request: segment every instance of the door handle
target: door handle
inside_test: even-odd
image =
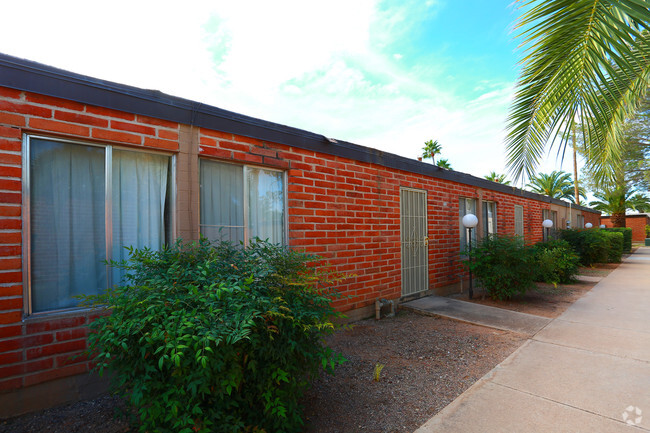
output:
[[[429,237],[427,236],[425,236],[423,240],[424,246],[428,246],[429,241]]]

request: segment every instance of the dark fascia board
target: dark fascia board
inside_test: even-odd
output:
[[[81,75],[35,62],[0,53],[0,86],[41,94],[87,104],[230,133],[322,153],[380,165],[423,175],[563,206],[568,206],[566,202],[460,172],[447,170],[409,158],[339,140],[331,140],[322,135],[240,114],[186,99],[165,94],[159,91],[143,89]],[[581,206],[573,206],[577,209],[597,213],[601,212]]]

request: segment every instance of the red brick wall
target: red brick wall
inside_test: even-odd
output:
[[[645,230],[645,226],[650,224],[650,217],[646,215],[626,215],[626,227],[632,228],[632,242],[644,242],[646,237]],[[608,227],[612,227],[611,216],[604,216],[600,218],[600,224],[604,224]]]
[[[22,195],[22,133],[29,133],[116,144],[133,147],[145,147],[159,150],[174,151],[178,149],[178,124],[97,107],[87,106],[73,102],[0,87],[0,391],[38,384],[44,381],[85,372],[89,369],[88,361],[82,357],[73,358],[86,348],[86,326],[95,315],[87,312],[36,316],[23,319],[22,252],[22,217],[21,213]]]
[[[404,187],[426,190],[428,199],[429,257],[430,289],[443,287],[457,282],[461,273],[458,213],[459,197],[471,197],[497,202],[498,233],[512,233],[514,229],[514,204],[524,206],[525,237],[531,242],[542,240],[542,210],[551,207],[547,203],[384,167],[216,131],[199,129],[199,156],[279,168],[288,172],[288,230],[289,244],[323,256],[338,271],[354,275],[341,284],[340,290],[351,298],[337,301],[335,306],[344,312],[371,305],[377,297],[393,299],[401,296],[401,271],[399,205],[399,188]],[[179,124],[0,87],[0,391],[32,385],[46,380],[84,372],[90,367],[84,358],[70,359],[85,348],[85,326],[93,317],[92,313],[84,312],[23,317],[22,244],[22,168],[21,141],[23,132],[176,152],[179,148]],[[586,222],[598,223],[598,215],[590,214],[585,217]]]
[[[336,301],[335,305],[344,312],[371,305],[378,297],[393,299],[401,297],[401,273],[399,195],[400,187],[404,187],[426,190],[428,201],[429,255],[429,281],[431,290],[459,282],[459,274],[464,272],[460,262],[459,197],[466,197],[497,202],[498,233],[514,234],[514,204],[523,205],[525,238],[530,242],[542,241],[542,209],[549,208],[549,204],[511,195],[338,157],[325,155],[277,144],[200,129],[200,156],[288,168],[289,245],[323,256],[339,272],[355,274],[340,285],[344,295],[351,297]]]

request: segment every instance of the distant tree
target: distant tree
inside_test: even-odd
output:
[[[449,163],[448,159],[440,159],[436,164],[438,167],[449,170],[453,170],[450,163]]]
[[[563,171],[554,171],[550,174],[541,173],[531,178],[527,188],[534,192],[558,199],[566,199],[574,203],[575,203],[574,188],[573,182],[570,174]],[[586,196],[584,190],[580,189],[580,196],[586,199]]]
[[[598,199],[589,203],[591,207],[611,216],[612,223],[613,227],[626,227],[626,210],[645,212],[650,211],[650,199],[644,194],[622,188],[614,190],[594,192],[594,196]]]
[[[629,190],[646,191],[650,190],[650,94],[644,100],[637,116],[625,122],[622,139],[622,151],[620,164],[609,166],[607,171],[611,174],[608,179],[602,179],[598,172],[588,165],[582,169],[582,178],[590,190],[605,192],[622,188]],[[578,151],[587,161],[589,158],[589,150],[585,143],[579,127],[577,137]]]
[[[485,179],[506,185],[510,185],[510,181],[506,181],[506,174],[499,174],[494,171],[491,171],[490,174],[485,176]]]
[[[440,155],[442,147],[437,141],[429,140],[424,143],[422,158],[426,159],[431,158],[434,165],[435,163],[435,155]]]

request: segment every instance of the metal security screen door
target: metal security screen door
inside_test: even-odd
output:
[[[425,191],[402,188],[400,194],[401,249],[402,277],[402,296],[408,295],[428,290],[428,247],[427,224],[427,196]]]

